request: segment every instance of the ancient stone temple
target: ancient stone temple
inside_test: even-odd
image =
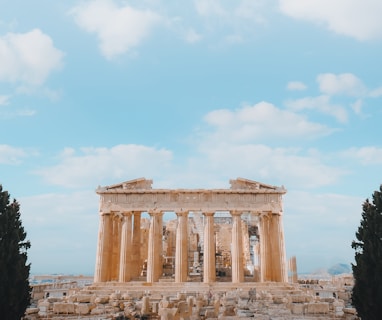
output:
[[[288,277],[282,217],[283,212],[282,197],[287,189],[241,178],[230,180],[230,189],[153,189],[151,180],[142,178],[104,187],[99,187],[96,191],[100,198],[100,219],[94,283],[113,281],[126,282],[139,280],[150,283],[164,281],[179,283],[191,281],[200,281],[206,283],[229,281],[233,283],[274,281],[275,282],[288,282]],[[171,214],[177,218],[172,220],[165,217]]]

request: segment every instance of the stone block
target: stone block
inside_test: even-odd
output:
[[[109,302],[109,296],[99,296],[97,297],[96,297],[94,302],[97,304],[105,304]]]
[[[120,300],[121,298],[121,293],[117,292],[113,293],[112,293],[109,298],[111,300]]]
[[[290,305],[291,313],[293,314],[300,315],[304,313],[304,306],[305,308],[304,304],[300,303],[293,303]]]
[[[40,301],[39,300],[38,307],[40,310],[44,310],[48,311],[51,305],[48,301],[44,300]]]
[[[216,316],[215,312],[213,308],[206,308],[204,316],[205,319],[212,319],[217,318],[217,314]]]
[[[27,308],[25,313],[26,315],[37,314],[39,312],[39,308],[35,307],[36,308]]]
[[[283,297],[285,296],[278,295],[276,296],[274,296],[273,299],[273,303],[276,304],[282,304],[287,302],[287,298]]]
[[[306,301],[306,296],[304,295],[291,295],[290,298],[292,303],[305,303]]]
[[[231,305],[227,305],[223,307],[223,316],[235,316],[235,306]]]
[[[346,314],[356,315],[357,313],[355,308],[343,308],[343,312]]]
[[[69,303],[55,302],[53,305],[53,313],[60,314],[71,314],[75,313],[75,307],[74,303]]]
[[[244,299],[240,298],[238,300],[237,307],[240,309],[248,309],[248,299]]]
[[[92,298],[92,295],[84,294],[78,294],[76,297],[76,301],[80,303],[90,303]]]
[[[307,311],[305,311],[309,314],[328,314],[329,312],[329,303],[323,302],[321,302],[316,303],[308,303],[307,306]]]
[[[76,312],[74,313],[81,315],[86,315],[90,313],[90,305],[86,303],[79,303],[78,305],[77,303],[75,310],[76,308]]]

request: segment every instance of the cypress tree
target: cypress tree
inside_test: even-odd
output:
[[[2,185],[0,185],[0,318],[6,320],[17,320],[23,317],[26,309],[30,302],[31,290],[29,283],[30,264],[27,264],[27,251],[30,247],[30,242],[26,240],[26,235],[20,219],[20,206],[16,200],[10,201],[10,196],[8,192],[3,190]]]
[[[376,320],[381,319],[382,313],[382,184],[379,191],[375,191],[372,197],[372,202],[367,199],[363,204],[362,218],[356,234],[356,240],[352,242],[352,248],[355,249],[355,264],[352,265],[353,274],[355,282],[352,293],[352,302],[362,320]]]

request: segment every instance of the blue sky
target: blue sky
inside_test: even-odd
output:
[[[382,2],[378,0],[313,0],[169,1],[156,0],[140,1],[97,0],[91,1],[39,1],[0,0],[0,183],[20,202],[23,222],[33,246],[29,253],[33,273],[74,273],[91,274],[94,270],[98,223],[98,198],[94,191],[98,185],[108,185],[141,177],[153,179],[155,188],[229,188],[229,179],[241,177],[288,188],[284,200],[284,222],[287,256],[297,255],[298,272],[307,272],[341,263],[352,263],[354,253],[350,246],[361,217],[362,204],[382,182],[382,145],[381,141],[382,95],[381,59],[382,49]]]

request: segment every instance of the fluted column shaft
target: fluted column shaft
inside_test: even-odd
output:
[[[206,283],[214,282],[216,279],[215,251],[214,230],[214,212],[210,212],[208,213],[204,213],[205,217],[204,236],[204,257],[203,282]]]
[[[110,270],[111,243],[112,233],[112,228],[111,213],[105,212],[100,212],[100,219],[98,236],[98,240],[96,261],[96,265],[94,277],[94,282],[104,282],[109,280]]]
[[[133,211],[133,223],[132,244],[132,259],[131,264],[132,262],[131,275],[133,277],[139,277],[142,265],[141,264],[141,212],[137,211]]]
[[[241,212],[233,211],[231,214],[233,219],[232,234],[232,246],[231,250],[232,260],[232,283],[239,283],[244,281],[243,258],[242,237],[241,216]]]
[[[272,215],[270,230],[270,240],[272,247],[272,281],[279,282],[287,282],[288,280],[287,274],[286,257],[285,247],[284,240],[284,235],[282,221],[282,215],[278,213]]]
[[[177,212],[178,221],[176,233],[176,242],[175,265],[175,282],[179,283],[180,282],[186,282],[188,274],[188,222],[187,224],[188,216],[188,212]]]
[[[270,271],[270,265],[271,259],[269,258],[269,254],[271,250],[268,248],[270,247],[269,240],[269,219],[268,215],[264,214],[263,213],[260,217],[260,224],[259,228],[260,234],[260,275],[261,273],[260,281],[262,282],[269,281],[271,280]]]
[[[132,242],[132,212],[128,212],[123,215],[121,234],[120,266],[119,271],[119,282],[127,282],[131,280],[131,274]]]
[[[157,282],[159,279],[163,269],[162,252],[162,240],[163,226],[162,219],[163,213],[159,212],[150,213],[151,218],[150,225],[148,243],[148,248],[147,271],[147,282]]]
[[[261,281],[287,282],[288,278],[286,261],[286,257],[282,219],[282,214],[269,212],[267,214],[263,214],[260,219],[260,239],[261,261]]]
[[[111,265],[111,269],[110,280],[115,281],[117,281],[119,276],[120,253],[121,237],[121,217],[120,213],[115,213],[112,220],[112,226],[113,230],[112,235],[112,244]]]

